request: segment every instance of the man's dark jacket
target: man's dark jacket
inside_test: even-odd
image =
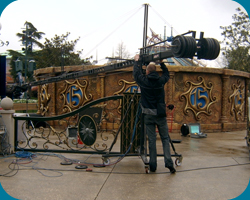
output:
[[[158,72],[155,71],[150,73],[147,75],[143,74],[142,69],[139,62],[135,62],[133,71],[133,75],[135,80],[140,87],[141,91],[141,99],[142,113],[147,114],[153,115],[157,115],[157,104],[164,104],[165,107],[165,96],[164,87],[165,83],[169,80],[169,72],[167,68],[164,63],[160,63],[161,67],[162,71],[163,71],[162,76],[159,76]]]

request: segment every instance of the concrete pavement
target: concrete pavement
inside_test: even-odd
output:
[[[62,156],[72,159],[77,163],[77,161],[100,164],[102,161],[100,155],[78,154],[41,154],[35,153],[36,157],[30,161],[26,159],[19,161],[17,165],[9,163],[15,162],[16,157],[14,155],[9,157],[0,157],[0,174],[5,176],[0,176],[0,182],[5,191],[12,197],[23,200],[76,200],[80,199],[87,200],[124,200],[128,199],[135,200],[194,200],[198,199],[215,200],[224,200],[236,198],[244,192],[248,185],[250,176],[250,167],[249,154],[245,139],[246,131],[209,133],[207,137],[200,139],[180,136],[180,134],[175,133],[171,133],[171,139],[181,139],[183,142],[174,144],[177,152],[183,155],[183,160],[180,166],[176,166],[177,174],[170,174],[168,169],[164,168],[163,157],[158,157],[158,168],[156,172],[147,174],[145,172],[144,165],[140,157],[134,156],[128,156],[119,162],[110,166],[102,167],[93,167],[93,165],[87,166],[93,171],[90,172],[85,169],[75,169],[76,164],[68,165],[61,165],[62,160]],[[161,142],[159,139],[157,142],[158,153],[162,153]],[[111,158],[110,162],[114,163],[118,158]],[[15,168],[15,170],[9,170]]]

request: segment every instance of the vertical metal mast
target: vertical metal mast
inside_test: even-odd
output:
[[[149,3],[148,5],[147,3],[143,5],[145,6],[144,13],[144,22],[143,37],[143,54],[146,53],[146,49],[145,48],[147,44],[147,37],[148,21],[148,7]]]

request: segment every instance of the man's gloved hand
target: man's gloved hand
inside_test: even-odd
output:
[[[135,61],[138,61],[140,57],[139,54],[136,54],[134,58]]]

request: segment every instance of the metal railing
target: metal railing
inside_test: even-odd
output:
[[[43,117],[36,115],[26,114],[14,116],[15,130],[15,151],[25,150],[32,151],[43,151],[85,153],[96,153],[101,154],[108,151],[121,121],[121,116],[118,111],[120,108],[120,104],[122,100],[123,96],[117,95],[113,96],[107,97],[93,101],[76,110],[69,113],[58,116],[50,117]],[[114,152],[120,152],[119,147],[115,147]]]

